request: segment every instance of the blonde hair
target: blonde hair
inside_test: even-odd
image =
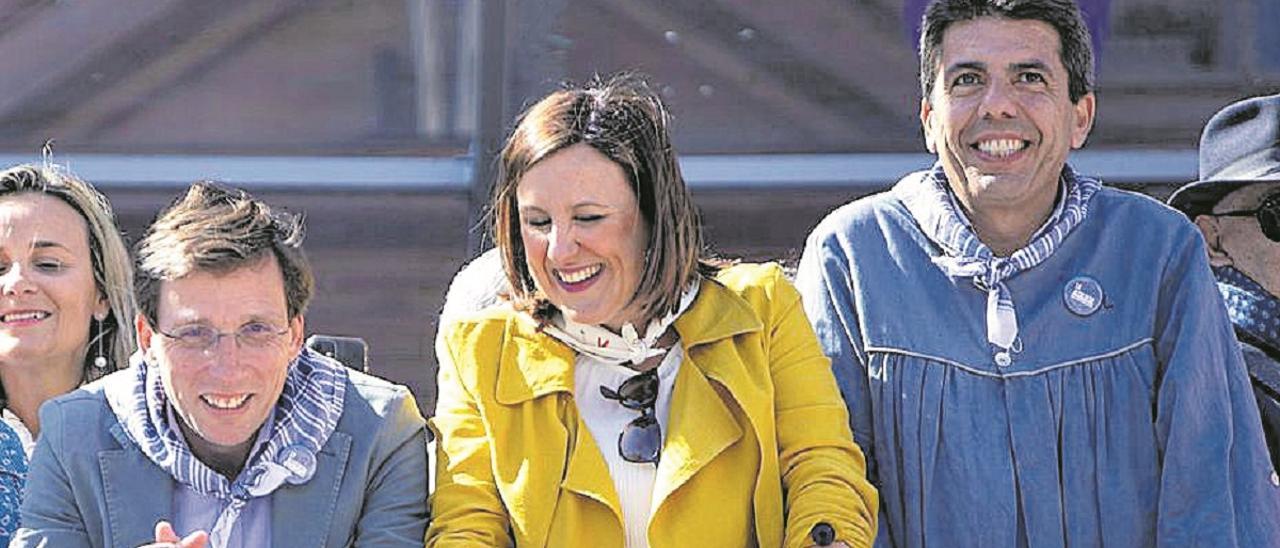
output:
[[[646,318],[663,315],[677,309],[682,293],[698,276],[710,276],[721,264],[704,253],[700,217],[682,176],[668,130],[670,116],[660,97],[642,77],[627,72],[608,77],[596,77],[582,86],[568,86],[545,97],[523,113],[499,155],[499,173],[490,202],[494,236],[512,292],[513,304],[545,322],[555,308],[537,288],[525,260],[515,189],[523,175],[538,162],[556,152],[582,142],[623,168],[649,230],[643,270],[632,304],[637,304]]]
[[[115,216],[107,198],[88,183],[55,164],[47,163],[40,166],[25,164],[12,167],[0,172],[0,197],[26,193],[41,194],[57,198],[67,204],[84,219],[87,229],[92,268],[96,289],[108,301],[109,311],[104,320],[86,325],[89,335],[83,365],[82,382],[89,382],[127,365],[130,354],[134,351],[134,333],[131,324],[137,308],[132,290],[133,274],[127,248],[121,236]],[[97,354],[88,350],[100,343],[108,362],[106,368],[96,368],[93,362]],[[8,399],[0,384],[0,402]]]

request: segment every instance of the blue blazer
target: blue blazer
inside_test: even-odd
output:
[[[427,466],[425,422],[407,388],[351,370],[342,415],[335,431],[320,451],[316,476],[304,485],[284,485],[271,495],[271,546],[307,548],[355,546],[422,546],[427,524]],[[110,408],[101,387],[114,376],[133,373],[122,371],[42,405],[40,412],[42,430],[31,462],[20,527],[10,546],[107,547],[134,547],[153,542],[155,523],[173,518],[172,502],[176,484],[172,477],[145,457],[127,435]]]

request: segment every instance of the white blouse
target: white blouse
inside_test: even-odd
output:
[[[7,408],[4,408],[0,413],[0,418],[17,433],[27,460],[30,461],[35,445],[35,439],[31,432],[25,425],[17,415]]]
[[[639,372],[625,366],[605,363],[583,354],[578,354],[575,363],[575,393],[576,403],[583,421],[600,450],[607,465],[621,504],[627,548],[648,548],[647,530],[652,510],[652,495],[657,469],[656,463],[629,463],[619,455],[617,444],[619,435],[628,423],[640,416],[642,412],[623,407],[619,402],[602,397],[600,390],[601,385],[614,389]],[[683,357],[683,352],[677,340],[663,358],[657,369],[659,389],[655,407],[655,414],[665,438],[669,423],[668,417],[674,381]]]

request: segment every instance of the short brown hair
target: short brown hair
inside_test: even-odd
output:
[[[954,23],[986,17],[997,17],[1015,20],[1032,20],[1045,22],[1058,32],[1060,60],[1068,73],[1069,98],[1074,104],[1093,90],[1094,59],[1090,34],[1075,0],[934,0],[928,7],[923,18],[920,45],[920,81],[924,99],[930,100],[941,57],[942,42],[945,31]]]
[[[109,314],[100,322],[91,322],[86,327],[90,347],[101,343],[102,355],[109,360],[106,368],[95,368],[93,363],[98,353],[87,351],[83,361],[82,382],[88,382],[127,365],[129,356],[134,350],[133,330],[130,326],[136,307],[131,287],[133,274],[127,248],[122,239],[113,210],[107,198],[89,184],[62,168],[50,163],[39,166],[27,164],[14,166],[0,172],[0,197],[26,193],[41,194],[57,198],[66,203],[84,219],[87,229],[90,257],[96,290],[109,304]],[[0,384],[0,403],[8,399]]]
[[[313,273],[301,246],[304,236],[303,219],[299,216],[277,211],[242,190],[229,188],[203,180],[194,184],[180,197],[160,214],[147,230],[137,249],[137,277],[136,292],[141,312],[153,326],[158,325],[158,308],[160,281],[179,279],[196,271],[226,273],[262,260],[270,254],[276,258],[281,269],[290,320],[304,314],[314,291]]]
[[[608,77],[597,76],[583,85],[567,84],[524,111],[500,153],[498,176],[491,202],[494,235],[516,306],[545,321],[553,307],[537,289],[527,265],[521,237],[516,188],[524,174],[540,161],[558,151],[580,143],[588,145],[621,167],[636,197],[649,232],[642,275],[632,302],[637,303],[645,316],[652,317],[676,310],[683,292],[699,275],[708,275],[717,268],[713,259],[705,257],[699,214],[681,174],[668,129],[670,117],[664,103],[643,77],[627,72]]]

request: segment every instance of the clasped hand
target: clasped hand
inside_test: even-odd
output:
[[[196,531],[189,534],[185,537],[180,537],[168,521],[161,521],[156,524],[154,542],[138,548],[204,548],[208,547],[209,535],[204,531]]]

